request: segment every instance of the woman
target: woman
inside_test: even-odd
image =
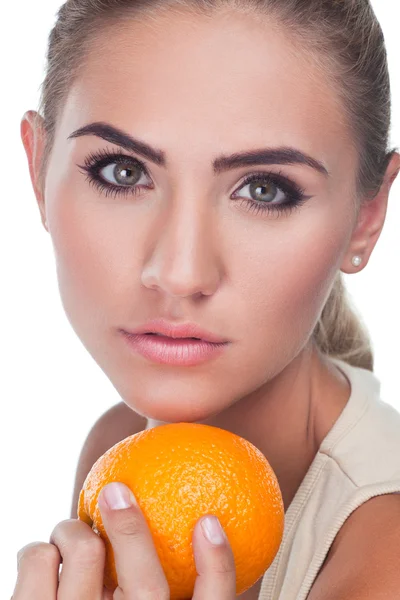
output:
[[[28,111],[22,119],[21,132],[42,221],[54,244],[61,298],[72,327],[124,400],[100,419],[89,435],[78,468],[72,518],[55,526],[49,543],[31,544],[21,550],[14,600],[111,598],[102,585],[104,546],[90,528],[76,519],[76,493],[95,459],[115,442],[136,431],[168,422],[200,422],[224,428],[248,439],[264,453],[276,473],[285,503],[285,535],[277,557],[262,579],[240,597],[245,599],[328,600],[394,598],[400,585],[397,559],[400,548],[400,414],[381,401],[368,337],[347,302],[340,273],[356,273],[366,266],[384,225],[390,188],[400,169],[400,155],[387,147],[390,122],[390,92],[383,35],[367,0],[282,0],[210,1],[68,0],[60,9],[49,40],[48,65],[39,112]],[[123,495],[129,489],[106,487],[100,499],[103,519],[114,547],[119,583],[113,598],[169,598],[168,587],[141,512]],[[198,577],[193,598],[225,600],[235,598],[235,575],[232,553],[226,540],[214,545],[206,541],[199,520],[193,538]]]

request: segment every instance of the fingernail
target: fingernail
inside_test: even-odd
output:
[[[113,482],[104,487],[103,492],[105,500],[110,509],[114,510],[125,509],[137,504],[135,498],[133,494],[127,486],[118,482]]]
[[[217,517],[211,516],[207,516],[201,520],[201,525],[203,532],[205,536],[208,541],[215,545],[219,545],[225,543],[226,537],[222,527]]]

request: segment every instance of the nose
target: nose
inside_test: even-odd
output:
[[[158,235],[150,257],[144,266],[141,279],[144,286],[151,289],[157,289],[170,297],[195,297],[214,294],[220,282],[222,273],[216,247],[215,222],[211,215],[209,206],[200,208],[198,203],[186,203],[187,208],[182,208],[182,203],[177,202],[161,226],[163,231]]]

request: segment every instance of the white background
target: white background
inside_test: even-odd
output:
[[[1,18],[1,77],[0,102],[3,134],[1,142],[1,266],[2,280],[1,309],[2,367],[0,381],[1,413],[1,526],[1,598],[10,599],[16,579],[16,554],[21,547],[37,539],[48,542],[51,531],[58,522],[69,517],[76,464],[84,439],[97,417],[120,399],[113,386],[85,349],[73,331],[63,311],[58,291],[51,240],[41,224],[38,209],[30,181],[28,167],[20,135],[20,121],[25,110],[37,108],[48,35],[53,24],[60,0],[23,1],[18,3],[4,2]],[[400,296],[399,276],[400,238],[400,175],[392,188],[385,226],[366,269],[357,274],[344,276],[353,300],[371,335],[376,358],[375,371],[382,383],[382,399],[400,409],[399,378]],[[386,37],[392,86],[393,118],[391,145],[400,146],[400,45],[397,5],[393,0],[374,0],[373,5]]]

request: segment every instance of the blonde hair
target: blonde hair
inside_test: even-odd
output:
[[[212,15],[214,10],[226,8],[252,12],[260,16],[265,15],[268,23],[273,19],[289,32],[292,40],[297,41],[309,50],[315,60],[330,76],[343,105],[359,156],[359,167],[356,176],[355,189],[358,206],[374,198],[381,186],[388,165],[395,150],[387,151],[390,124],[390,85],[383,33],[368,0],[68,0],[58,9],[56,22],[49,36],[46,74],[42,86],[38,115],[43,114],[46,137],[40,172],[40,182],[44,181],[48,160],[53,144],[56,124],[71,85],[92,46],[96,44],[103,31],[124,20],[150,17],[155,12],[184,8]],[[373,352],[368,333],[347,294],[342,274],[339,270],[329,297],[311,337],[322,352],[373,372]]]
[[[370,337],[361,317],[352,303],[344,283],[342,273],[338,271],[333,287],[316,326],[313,332],[313,338],[320,351],[325,354],[343,360],[349,364],[373,371],[373,355]]]

